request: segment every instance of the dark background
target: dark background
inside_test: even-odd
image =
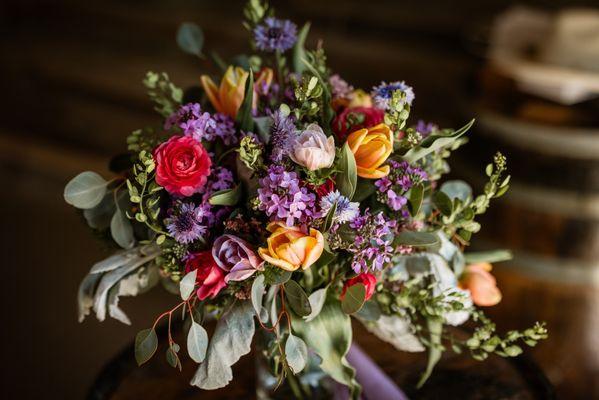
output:
[[[0,202],[3,225],[0,240],[3,249],[2,282],[2,398],[37,398],[82,399],[100,368],[163,310],[174,302],[161,288],[136,299],[123,298],[123,307],[133,319],[132,327],[110,320],[100,325],[92,316],[81,325],[76,320],[76,293],[79,282],[93,263],[109,255],[98,243],[75,211],[63,202],[62,189],[68,180],[82,170],[95,170],[107,176],[107,160],[125,149],[125,138],[132,130],[158,121],[141,83],[146,70],[166,71],[181,88],[196,84],[208,65],[179,51],[175,43],[176,27],[183,21],[195,21],[204,29],[207,49],[216,50],[225,58],[246,50],[247,32],[240,26],[243,1],[63,1],[4,0],[0,7],[1,91],[0,110],[0,176],[3,191]],[[426,0],[414,1],[273,1],[280,17],[289,17],[299,24],[312,19],[310,45],[322,37],[331,67],[357,87],[368,88],[382,80],[405,80],[416,89],[414,116],[436,121],[445,126],[456,126],[473,117],[467,106],[472,94],[472,79],[483,64],[484,38],[493,16],[515,2],[495,0],[459,1]],[[568,1],[546,0],[523,3],[553,9],[567,5],[597,5],[596,1]],[[547,342],[540,357],[547,360],[568,356]],[[496,307],[506,315],[517,313],[520,305],[507,301]],[[533,320],[506,319],[506,327],[526,327]]]

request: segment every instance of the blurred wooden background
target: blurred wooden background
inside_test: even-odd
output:
[[[76,213],[62,202],[63,185],[80,170],[106,171],[108,157],[125,149],[124,137],[134,129],[157,121],[140,81],[147,70],[165,71],[182,87],[196,84],[206,65],[178,51],[174,38],[179,22],[196,21],[205,31],[207,49],[216,50],[223,56],[232,56],[245,50],[247,32],[240,26],[243,1],[156,1],[4,0],[0,6],[2,95],[0,107],[0,174],[4,189],[0,204],[3,213],[2,246],[4,254],[2,299],[4,307],[2,397],[81,399],[103,364],[135,336],[136,331],[150,324],[156,314],[173,303],[171,297],[158,289],[141,298],[122,301],[133,320],[133,328],[111,321],[100,325],[91,318],[83,324],[76,323],[76,291],[80,280],[94,262],[106,256]],[[299,24],[312,19],[311,43],[322,37],[331,67],[356,86],[367,88],[381,80],[406,80],[416,91],[414,117],[456,126],[474,116],[463,111],[472,93],[471,79],[483,65],[481,40],[493,16],[514,2],[501,0],[469,1],[420,0],[422,1],[273,1],[279,16],[291,18]],[[567,374],[550,373],[552,360],[569,356],[549,340],[536,351],[564,398],[588,398],[597,395],[597,371],[577,371],[577,359],[571,360]],[[525,301],[535,302],[523,289],[491,312],[501,317],[500,329],[529,326],[535,307],[529,304],[523,317],[517,314]],[[565,5],[596,5],[596,1],[544,0],[524,3],[553,9]],[[576,314],[577,301],[563,302],[563,309],[551,311]],[[585,333],[569,338],[575,343]]]

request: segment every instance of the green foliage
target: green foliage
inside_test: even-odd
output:
[[[166,352],[166,358],[167,362],[171,367],[176,368],[177,368],[181,371],[182,369],[182,365],[178,355],[178,353],[180,350],[180,346],[172,341],[169,346]]]
[[[356,191],[357,183],[357,168],[355,158],[348,144],[345,143],[338,155],[335,169],[338,171],[336,177],[336,186],[340,193],[349,199],[352,199]]]
[[[320,113],[323,93],[323,88],[317,76],[311,75],[309,73],[305,73],[299,82],[294,81],[294,90],[297,106],[293,111],[297,120],[303,120],[312,121],[316,120]]]
[[[427,155],[444,147],[449,146],[456,140],[466,133],[470,129],[474,123],[472,119],[468,124],[456,131],[450,130],[444,130],[430,135],[423,140],[416,146],[407,151],[402,157],[406,161],[412,164],[421,159]]]
[[[298,316],[302,317],[310,315],[312,310],[310,304],[308,297],[302,287],[296,282],[292,280],[288,280],[284,285],[285,293],[285,297],[287,302],[291,308]]]
[[[242,103],[238,111],[236,118],[240,130],[247,132],[253,131],[254,123],[252,116],[252,111],[254,91],[254,81],[253,72],[250,68],[248,77],[246,81],[245,87],[244,98]]]
[[[310,294],[308,298],[310,305],[311,309],[311,313],[307,316],[304,317],[305,321],[308,322],[312,321],[320,312],[325,303],[327,294],[327,288],[325,287],[317,290]]]
[[[186,22],[181,24],[177,32],[176,40],[179,47],[186,53],[203,58],[202,50],[204,43],[204,36],[201,28],[197,24]]]
[[[133,247],[135,243],[133,228],[130,222],[126,216],[124,211],[119,208],[117,208],[111,220],[110,227],[111,235],[114,241],[121,247],[125,249],[129,249]]]
[[[366,290],[365,285],[361,283],[357,283],[347,288],[344,296],[341,302],[341,307],[344,313],[349,314],[353,314],[359,311],[362,307],[365,301]]]
[[[187,340],[187,347],[190,358],[197,363],[202,363],[205,358],[208,346],[208,336],[206,331],[200,324],[195,321],[192,321],[191,326],[188,333]]]
[[[211,195],[208,202],[212,205],[231,206],[235,206],[239,201],[241,196],[242,190],[240,185],[238,185],[233,188],[218,191]]]
[[[306,66],[302,60],[307,58],[305,44],[309,31],[310,27],[310,23],[307,21],[298,33],[297,40],[293,48],[292,62],[293,68],[295,73],[301,74],[306,71]]]
[[[164,117],[167,117],[175,112],[176,110],[181,104],[183,96],[183,91],[171,82],[167,73],[157,73],[149,71],[143,81],[144,86],[148,89],[148,94],[150,98],[155,104],[154,109]]]
[[[278,267],[266,263],[263,273],[265,278],[265,283],[268,285],[278,285],[286,283],[291,278],[292,272],[284,270]]]
[[[307,363],[308,359],[308,350],[306,345],[304,341],[300,338],[289,333],[286,341],[285,348],[285,359],[288,365],[291,369],[294,374],[297,374],[303,370]]]
[[[395,236],[393,244],[398,245],[420,247],[431,246],[437,244],[439,240],[435,234],[420,231],[416,231],[404,230]]]
[[[64,190],[64,198],[67,203],[72,205],[77,208],[82,209],[90,209],[95,207],[100,204],[106,193],[108,182],[102,178],[99,174],[91,171],[87,171],[79,174],[68,182]]]
[[[389,103],[389,108],[385,114],[384,118],[384,122],[396,132],[397,132],[404,128],[407,120],[410,114],[410,106],[406,99],[406,93],[399,89],[393,92],[391,99]]]
[[[263,318],[266,311],[262,305],[265,292],[265,278],[262,274],[257,276],[254,280],[252,284],[251,291],[251,301],[255,312],[257,317],[263,322],[265,322]]]
[[[501,250],[496,250],[480,252],[470,252],[465,254],[465,261],[469,264],[485,262],[494,263],[511,260],[513,258],[513,254],[510,250],[500,249]]]
[[[128,150],[135,153],[139,153],[141,150],[151,153],[153,149],[165,140],[166,140],[166,135],[162,130],[158,132],[154,129],[150,127],[144,127],[146,128],[134,130],[127,138]]]
[[[241,141],[238,151],[239,155],[239,159],[252,171],[259,170],[264,168],[264,163],[262,154],[263,152],[263,146],[250,136],[245,136]]]
[[[152,327],[152,329],[146,329],[141,331],[136,335],[135,342],[135,357],[138,365],[141,365],[148,361],[153,356],[157,349],[158,343],[158,339],[155,331]]]
[[[195,287],[197,274],[197,270],[193,270],[185,275],[179,283],[180,298],[184,301],[188,300],[194,291]]]
[[[246,29],[251,30],[258,24],[268,15],[269,9],[269,5],[267,1],[255,0],[249,0],[246,4],[244,8],[243,13],[245,20],[243,24]]]

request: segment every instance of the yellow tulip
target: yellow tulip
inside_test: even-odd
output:
[[[311,228],[309,234],[303,233],[299,227],[289,227],[281,222],[274,222],[269,224],[267,228],[271,233],[267,241],[268,248],[259,248],[258,252],[261,258],[267,262],[288,271],[294,271],[301,267],[304,270],[308,268],[318,260],[322,254],[324,249],[324,236],[317,230]]]
[[[390,170],[389,165],[382,165],[387,159],[393,151],[393,135],[391,129],[386,125],[382,123],[372,127],[358,130],[352,133],[348,137],[347,142],[356,159],[357,171],[357,175],[363,178],[372,179],[379,179],[389,174]]]
[[[350,97],[351,99],[349,103],[348,107],[372,107],[372,99],[370,95],[361,89],[357,89],[352,92]]]
[[[216,111],[227,115],[233,118],[235,118],[244,98],[245,83],[249,75],[249,73],[239,67],[235,67],[229,66],[224,75],[218,88],[211,78],[206,75],[201,75],[201,83],[209,99]]]

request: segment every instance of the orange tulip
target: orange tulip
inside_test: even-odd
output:
[[[496,284],[496,280],[490,272],[493,266],[489,263],[479,263],[477,264],[472,264],[467,266],[463,275],[460,280],[460,287],[470,291],[473,302],[477,305],[482,306],[492,306],[497,304],[502,300],[502,295]]]
[[[304,270],[308,268],[318,260],[322,254],[324,249],[324,237],[318,230],[310,228],[309,236],[302,232],[299,227],[289,227],[281,222],[273,222],[268,225],[267,229],[272,233],[267,240],[268,248],[259,248],[258,252],[261,258],[274,265],[288,271],[295,271],[300,267]]]
[[[209,76],[205,75],[201,75],[201,83],[209,99],[216,111],[228,115],[234,119],[243,101],[244,97],[245,84],[249,74],[241,68],[229,66],[224,75],[218,88]]]
[[[393,135],[391,129],[386,125],[382,123],[373,127],[361,129],[351,133],[348,137],[347,142],[356,159],[357,171],[357,175],[363,178],[372,179],[379,179],[389,174],[390,170],[389,165],[382,165],[387,159],[393,151]]]

